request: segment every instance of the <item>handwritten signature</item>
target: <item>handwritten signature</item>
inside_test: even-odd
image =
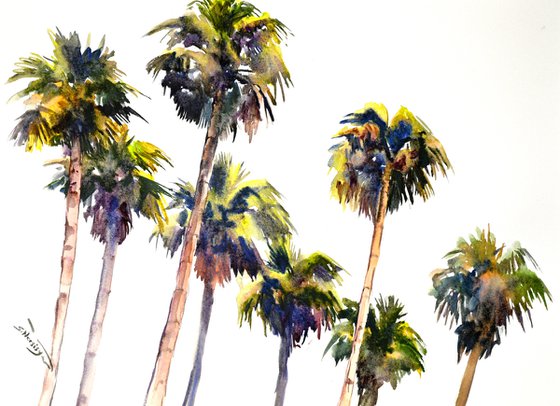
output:
[[[34,356],[40,356],[43,363],[52,371],[53,367],[51,359],[42,343],[37,339],[33,339],[32,335],[35,331],[34,327],[30,319],[27,319],[31,331],[29,331],[25,328],[21,326],[13,326],[25,339],[27,343],[26,349]]]

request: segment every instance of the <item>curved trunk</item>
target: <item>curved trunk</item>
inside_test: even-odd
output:
[[[456,402],[456,406],[465,406],[469,395],[473,380],[477,364],[481,356],[483,351],[483,347],[477,343],[472,350],[468,360],[467,366],[464,375],[462,379],[458,396]]]
[[[96,365],[95,362],[102,335],[103,324],[105,319],[111,287],[116,254],[118,244],[116,240],[117,228],[117,224],[108,224],[105,247],[103,258],[103,265],[98,293],[94,312],[90,327],[90,332],[84,362],[83,372],[82,376],[77,404],[81,406],[89,404],[94,381]]]
[[[190,376],[187,392],[182,406],[194,406],[197,391],[200,379],[202,367],[202,362],[207,334],[214,300],[214,288],[210,282],[205,282],[202,302],[200,322],[199,334],[194,364]]]
[[[183,246],[176,278],[176,287],[173,293],[169,309],[168,316],[162,335],[156,360],[145,400],[145,406],[161,406],[164,401],[171,362],[179,333],[184,312],[189,283],[189,279],[192,268],[194,256],[201,226],[203,213],[206,206],[210,178],[212,171],[214,158],[217,147],[219,134],[217,133],[219,116],[222,109],[222,96],[220,92],[216,97],[213,105],[210,123],[207,133],[201,159],[200,168],[195,194],[195,203],[185,232]]]
[[[281,343],[279,353],[279,370],[275,392],[276,392],[275,406],[283,406],[284,402],[285,394],[288,381],[288,360],[290,353],[290,337],[281,336]]]
[[[363,338],[369,307],[371,293],[374,276],[380,253],[380,247],[387,208],[391,167],[388,165],[385,170],[382,180],[382,185],[376,215],[369,259],[368,268],[366,273],[362,292],[359,304],[359,309],[355,331],[352,346],[352,351],[347,365],[344,382],[338,405],[341,406],[350,406],[351,399],[355,384],[358,359]]]
[[[75,137],[72,144],[69,168],[69,186],[66,198],[66,209],[64,238],[61,262],[61,272],[59,286],[59,295],[56,303],[54,324],[52,332],[52,343],[50,357],[52,366],[46,370],[44,378],[42,391],[39,402],[39,406],[49,406],[53,398],[59,366],[60,356],[63,339],[65,322],[68,308],[76,252],[77,240],[82,173],[81,162],[81,148],[79,138]]]

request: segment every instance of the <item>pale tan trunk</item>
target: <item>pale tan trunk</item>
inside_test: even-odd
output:
[[[189,279],[192,268],[195,250],[197,246],[203,213],[206,205],[214,158],[218,143],[217,122],[221,110],[222,102],[220,93],[214,102],[210,124],[207,133],[201,159],[200,168],[195,195],[195,203],[185,232],[183,246],[176,278],[176,287],[173,293],[169,309],[167,321],[160,342],[159,349],[145,401],[145,406],[161,406],[164,401],[171,362],[175,348],[184,312],[189,283]]]
[[[84,406],[89,404],[93,387],[96,368],[96,359],[102,335],[103,324],[105,319],[111,287],[116,254],[118,245],[114,237],[114,230],[108,232],[103,258],[103,266],[94,314],[91,322],[89,338],[85,355],[83,371],[77,403],[78,406]]]
[[[385,217],[387,209],[389,186],[391,168],[387,166],[383,177],[378,206],[377,208],[368,266],[361,295],[358,316],[354,336],[351,355],[347,365],[344,383],[338,405],[341,406],[350,406],[352,396],[355,384],[358,359],[363,338],[366,321],[368,312],[373,281],[377,264],[379,259],[381,242]]]
[[[52,363],[52,369],[47,369],[45,373],[42,391],[38,406],[47,406],[51,404],[55,389],[65,324],[71,287],[76,250],[77,240],[82,170],[81,165],[81,150],[79,140],[76,136],[72,144],[69,169],[69,187],[66,200],[66,214],[64,239],[61,263],[61,271],[59,291],[59,295],[56,303],[54,324],[52,332],[52,344],[50,356]]]
[[[477,343],[472,350],[470,354],[465,372],[462,379],[458,396],[456,402],[456,406],[465,406],[469,395],[473,380],[477,364],[484,349]]]

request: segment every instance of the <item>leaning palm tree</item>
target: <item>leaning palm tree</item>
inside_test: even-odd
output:
[[[69,175],[69,185],[66,202],[66,215],[59,294],[56,305],[51,352],[52,367],[46,371],[39,405],[50,405],[55,388],[71,285],[76,248],[82,173],[81,158],[99,146],[107,146],[107,142],[114,134],[116,124],[128,121],[129,116],[137,113],[128,106],[128,93],[137,94],[136,90],[120,80],[123,75],[112,58],[114,53],[105,48],[104,38],[95,50],[88,45],[83,51],[79,37],[75,32],[66,37],[60,32],[48,31],[54,47],[53,55],[49,58],[34,54],[19,61],[9,82],[21,79],[32,79],[25,88],[14,96],[20,98],[26,98],[27,111],[21,116],[11,135],[17,145],[25,145],[26,152],[46,146],[63,146],[70,158]]]
[[[358,384],[359,406],[373,406],[377,404],[379,389],[385,382],[389,382],[394,390],[403,377],[415,371],[420,374],[424,371],[423,358],[426,353],[424,342],[416,331],[412,329],[408,323],[404,321],[404,306],[394,296],[390,296],[386,299],[380,296],[376,301],[377,314],[371,305],[369,311],[357,368]],[[358,303],[348,299],[343,299],[344,308],[338,313],[339,323],[333,328],[333,336],[327,346],[325,354],[330,350],[336,363],[350,357],[353,339],[358,313]]]
[[[166,51],[149,62],[146,68],[156,76],[163,72],[162,86],[167,89],[176,106],[179,117],[207,128],[195,193],[195,200],[189,222],[185,230],[177,277],[177,284],[171,300],[167,321],[161,338],[158,352],[146,398],[146,405],[161,405],[165,396],[170,366],[184,311],[189,279],[207,198],[213,162],[219,138],[232,132],[235,138],[238,122],[242,122],[245,131],[251,139],[264,115],[273,120],[271,105],[276,103],[276,91],[279,86],[283,97],[285,88],[291,84],[290,75],[283,61],[279,45],[289,32],[281,22],[260,11],[252,4],[239,0],[198,0],[190,3],[185,15],[164,22],[152,29],[149,35],[164,31],[168,39]]]
[[[365,328],[375,270],[378,262],[384,222],[387,211],[394,212],[406,201],[414,202],[414,198],[417,194],[426,201],[433,193],[429,177],[435,177],[438,171],[445,176],[451,165],[441,144],[432,134],[428,127],[408,110],[402,106],[389,123],[387,110],[383,104],[369,103],[362,109],[346,116],[341,122],[344,126],[335,137],[343,140],[329,149],[332,154],[328,165],[336,172],[332,184],[331,193],[344,205],[375,221],[368,266],[360,299],[356,333],[353,340],[351,356],[348,361],[344,383],[338,406],[349,406],[355,384],[355,379],[361,345]]]
[[[288,380],[288,360],[294,346],[299,346],[304,342],[310,331],[316,331],[319,339],[322,329],[330,329],[341,307],[336,290],[335,282],[341,283],[340,273],[343,269],[332,259],[319,251],[304,257],[290,246],[290,240],[286,239],[282,242],[270,247],[270,251],[267,271],[259,275],[255,281],[245,286],[238,295],[238,304],[241,324],[245,319],[251,326],[253,311],[261,318],[265,327],[265,335],[268,327],[274,335],[280,336],[279,369],[276,387],[275,406],[283,406]]]
[[[536,299],[547,307],[547,300],[551,299],[550,292],[544,283],[530,267],[538,269],[538,265],[528,251],[516,242],[510,250],[505,251],[505,245],[497,247],[495,237],[491,232],[477,229],[476,234],[470,236],[468,241],[462,238],[457,242],[457,247],[445,256],[448,264],[447,268],[434,271],[432,295],[436,297],[436,309],[438,320],[442,315],[451,328],[455,322],[458,326],[455,332],[458,336],[458,362],[464,353],[470,354],[457,399],[456,406],[466,405],[478,360],[491,355],[494,346],[501,343],[500,329],[507,331],[508,322],[514,315],[524,331],[524,313],[527,315],[532,327],[531,310]]]
[[[256,241],[270,242],[279,240],[291,234],[292,227],[288,214],[282,206],[279,192],[265,180],[247,180],[248,172],[244,170],[242,164],[233,164],[231,158],[224,154],[217,157],[210,181],[209,195],[203,219],[194,267],[196,274],[204,283],[200,320],[199,334],[193,367],[191,371],[187,392],[183,404],[190,406],[194,404],[202,369],[202,362],[216,287],[230,281],[232,274],[238,276],[245,273],[253,279],[264,269],[264,263],[255,244]],[[157,229],[154,235],[161,238],[172,257],[181,244],[188,217],[194,205],[194,187],[188,183],[178,183],[169,209],[179,209],[171,221],[163,230]]]

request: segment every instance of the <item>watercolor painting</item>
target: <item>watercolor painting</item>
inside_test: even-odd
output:
[[[164,1],[157,4],[100,1],[86,7],[67,0],[5,4],[1,18],[3,56],[0,63],[3,143],[0,156],[5,165],[4,187],[0,330],[3,354],[0,404],[21,405],[321,405],[487,405],[560,405],[553,365],[559,360],[556,294],[560,289],[554,254],[560,244],[560,195],[554,186],[560,174],[555,155],[560,145],[560,5],[547,1],[421,1],[275,2],[230,0]]]

